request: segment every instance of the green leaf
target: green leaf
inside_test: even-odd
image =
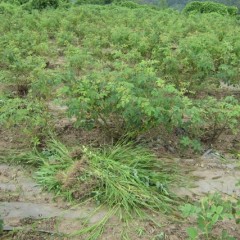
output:
[[[198,221],[197,219],[198,225],[198,226],[203,232],[205,229],[205,220],[203,216],[201,215],[199,216],[198,217]]]
[[[187,228],[187,231],[186,229],[188,236],[189,236],[191,240],[193,240],[197,239],[198,233],[197,229],[193,227],[189,227],[191,228]]]
[[[211,222],[212,222],[212,226],[213,225],[218,221],[219,217],[219,215],[218,214],[214,214],[214,215]]]
[[[223,210],[223,206],[218,206],[216,210],[216,213],[220,215],[221,214]]]
[[[182,210],[183,217],[187,217],[193,215],[195,213],[194,210],[194,206],[190,204],[185,204],[185,205],[180,207],[181,212]]]

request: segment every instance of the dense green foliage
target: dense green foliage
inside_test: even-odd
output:
[[[36,9],[41,10],[47,8],[55,8],[59,7],[61,3],[65,2],[65,3],[69,1],[67,0],[0,0],[0,3],[7,3],[19,5],[21,6],[22,5],[24,9],[29,9],[27,10]]]
[[[73,6],[67,10],[62,8],[28,12],[19,6],[5,3],[0,4],[1,13],[0,18],[2,23],[0,27],[0,79],[5,95],[1,104],[1,112],[5,112],[0,123],[8,126],[15,121],[16,116],[23,115],[19,118],[28,122],[21,126],[34,126],[29,118],[28,106],[36,106],[36,113],[39,105],[34,103],[53,101],[57,99],[68,106],[68,116],[76,118],[76,126],[91,129],[98,126],[115,133],[118,137],[125,134],[135,137],[149,130],[161,127],[172,133],[177,128],[184,128],[184,139],[214,140],[224,131],[229,130],[236,131],[240,113],[237,100],[232,98],[201,100],[201,94],[207,94],[220,86],[222,82],[236,85],[239,81],[240,57],[240,35],[234,34],[240,30],[238,22],[234,17],[213,13],[202,15],[187,15],[171,10],[155,10],[149,7],[135,5],[127,6],[127,2],[121,6],[117,5],[93,6],[89,5]],[[19,108],[22,97],[28,103]],[[6,113],[8,108],[15,115]],[[39,117],[48,116],[48,113],[39,115]],[[43,111],[48,111],[46,103]],[[41,123],[48,122],[42,119]]]
[[[52,7],[57,8],[59,5],[59,0],[35,0],[31,1],[32,8],[37,9],[43,9],[48,7]]]
[[[51,129],[51,119],[50,115],[46,109],[45,104],[39,101],[34,100],[30,101],[26,99],[17,98],[9,99],[4,98],[0,98],[0,127],[4,126],[11,129],[15,131],[21,131],[25,134],[27,138],[31,140],[31,144],[36,145],[40,144],[41,142],[46,136]]]
[[[214,12],[218,13],[222,15],[236,15],[238,11],[238,9],[239,8],[231,6],[233,7],[228,6],[218,3],[210,2],[206,1],[206,2],[195,1],[193,2],[188,3],[184,9],[184,12],[188,13],[192,12],[199,13],[210,13]]]
[[[108,127],[114,122],[116,132],[125,131],[129,133],[139,133],[139,131],[145,131],[162,124],[166,127],[172,127],[181,123],[182,113],[185,106],[180,93],[175,89],[173,85],[165,84],[162,80],[157,78],[153,72],[143,62],[141,67],[134,70],[125,66],[123,73],[120,68],[110,72],[107,70],[101,73],[93,72],[89,73],[86,77],[80,80],[72,79],[73,83],[71,84],[69,89],[65,89],[69,97],[69,113],[77,117],[79,121],[77,122],[80,126],[93,127],[99,120]]]

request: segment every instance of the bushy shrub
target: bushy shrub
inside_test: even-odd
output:
[[[15,98],[11,99],[1,96],[0,99],[0,127],[8,128],[15,131],[19,131],[27,138],[23,139],[27,144],[31,144],[36,145],[42,144],[48,132],[51,127],[50,120],[51,118],[48,112],[45,104],[41,102],[36,100]]]
[[[142,66],[134,69],[127,67],[121,71],[107,72],[103,73],[93,72],[83,78],[72,80],[67,88],[65,86],[62,91],[66,93],[69,99],[68,103],[70,116],[77,116],[77,124],[82,127],[90,128],[100,124],[109,129],[113,127],[117,134],[122,134],[127,133],[135,136],[150,129],[159,125],[164,125],[166,128],[171,129],[182,121],[182,115],[185,105],[185,100],[173,85],[167,84],[156,76],[152,69],[145,67],[144,63]]]
[[[207,98],[203,100],[198,100],[194,101],[192,107],[188,109],[188,115],[191,119],[186,123],[189,133],[189,135],[196,139],[200,139],[207,142],[213,142],[217,140],[221,134],[227,131],[231,131],[234,135],[239,131],[238,127],[240,118],[240,106],[238,101],[233,97],[229,96],[221,100],[218,100],[212,97]]]
[[[17,9],[13,4],[2,2],[0,2],[0,14],[11,14],[9,15],[16,13]]]
[[[238,11],[238,8],[233,6],[227,6],[223,4],[212,2],[207,2],[209,1],[203,2],[196,1],[188,3],[184,9],[184,12],[188,13],[192,12],[205,13],[210,13],[214,12],[218,13],[222,15],[236,15]]]
[[[177,128],[183,128],[187,136],[191,139],[199,139],[206,142],[214,142],[223,133],[230,130],[233,133],[237,133],[240,116],[240,110],[239,103],[235,98],[230,97],[220,100],[210,97],[205,100],[196,100],[186,97],[172,85],[165,82],[156,76],[156,74],[153,70],[145,61],[134,68],[125,67],[115,71],[95,72],[90,73],[83,77],[74,76],[73,72],[70,79],[66,80],[66,85],[62,89],[62,93],[65,93],[68,99],[69,115],[77,118],[76,126],[90,129],[97,126],[103,126],[106,130],[116,134],[118,137],[126,133],[134,137],[146,132],[154,128],[163,127],[170,132]]]

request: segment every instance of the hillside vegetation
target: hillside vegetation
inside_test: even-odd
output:
[[[240,49],[239,24],[236,18],[215,13],[186,15],[169,9],[157,10],[141,6],[131,9],[117,5],[96,6],[86,5],[78,7],[51,9],[44,11],[25,11],[20,7],[3,2],[0,6],[1,12],[0,40],[1,56],[0,60],[1,70],[0,78],[4,88],[1,104],[1,123],[17,127],[24,126],[33,138],[40,137],[49,125],[50,118],[46,103],[57,99],[68,107],[68,116],[77,118],[75,126],[89,129],[99,126],[106,128],[113,127],[118,137],[127,134],[133,137],[157,127],[161,126],[171,132],[178,128],[184,129],[184,137],[205,141],[213,140],[226,130],[236,131],[240,113],[238,101],[226,92],[218,100],[213,96],[222,82],[233,85],[239,83]]]

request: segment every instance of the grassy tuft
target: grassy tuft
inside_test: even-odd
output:
[[[168,186],[174,179],[174,170],[172,170],[170,175],[169,169],[165,168],[164,164],[156,160],[156,157],[149,151],[141,147],[135,147],[130,144],[120,144],[109,148],[95,151],[85,148],[84,153],[88,160],[89,166],[88,172],[96,177],[100,184],[95,196],[96,199],[112,208],[113,206],[119,205],[122,212],[122,216],[132,216],[133,212],[140,216],[142,213],[141,209],[155,210],[164,212],[173,210],[174,196],[168,191]]]
[[[36,178],[40,184],[50,191],[55,191],[56,194],[65,196],[69,200],[76,199],[74,200],[83,201],[90,198],[95,200],[101,206],[106,206],[110,209],[107,215],[99,222],[91,226],[87,225],[82,229],[73,234],[84,234],[89,233],[89,239],[95,239],[103,233],[104,226],[113,215],[118,216],[125,222],[137,217],[143,218],[150,217],[149,213],[176,213],[178,204],[178,200],[174,194],[169,191],[168,186],[179,181],[176,167],[167,164],[158,160],[154,154],[142,147],[129,143],[122,143],[101,149],[91,149],[87,147],[82,147],[81,155],[73,159],[72,152],[59,142],[54,139],[47,144],[47,148],[40,152],[35,151],[35,158],[38,163],[41,163],[36,174]]]

